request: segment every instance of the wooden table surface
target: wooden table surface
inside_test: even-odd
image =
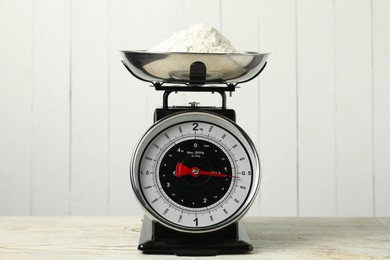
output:
[[[141,218],[131,217],[81,217],[0,217],[0,259],[127,259],[188,259],[184,257],[179,257],[168,255],[143,255],[137,248],[141,225]],[[252,253],[244,255],[245,259],[386,259],[390,259],[390,218],[281,218],[245,217],[243,221],[254,248]],[[228,256],[224,255],[215,257],[192,257],[192,259],[237,259],[242,256]]]

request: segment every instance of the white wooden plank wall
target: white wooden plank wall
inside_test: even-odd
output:
[[[31,202],[30,198],[32,194],[31,180],[32,150],[31,146],[32,140],[32,77],[33,73],[32,58],[32,4],[32,0],[25,0],[18,3],[15,1],[0,1],[0,50],[0,160],[0,208],[1,214],[23,215],[27,215],[31,213]],[[12,24],[12,31],[10,28]]]
[[[267,216],[390,216],[390,73],[390,16],[390,2],[386,0],[221,0],[217,1],[99,0],[19,0],[0,0],[0,215],[142,215],[141,210],[131,190],[129,182],[129,162],[132,151],[140,137],[153,121],[153,110],[162,103],[161,95],[130,75],[120,63],[119,49],[149,49],[177,31],[199,22],[208,22],[227,36],[238,50],[271,52],[267,67],[259,78],[242,86],[228,100],[228,106],[236,110],[238,122],[251,136],[259,151],[263,172],[261,193],[248,214]],[[202,105],[221,104],[219,95],[195,95],[187,94],[172,94],[170,103],[180,105],[200,99]]]
[[[369,216],[373,214],[373,159],[372,152],[373,148],[372,123],[372,52],[371,39],[372,33],[371,4],[369,0],[336,1],[334,9],[335,27],[335,37],[336,101],[336,168],[337,216],[356,215]]]
[[[372,8],[373,13],[372,22],[372,42],[373,54],[372,58],[373,84],[373,130],[374,180],[374,214],[380,216],[388,216],[390,213],[389,199],[390,175],[390,166],[389,162],[390,148],[390,140],[389,136],[390,130],[390,83],[389,63],[390,57],[390,32],[389,19],[387,10],[390,10],[390,1],[384,0],[378,0],[373,3]]]
[[[269,62],[263,74],[260,78],[259,93],[260,112],[259,116],[260,126],[258,130],[260,134],[259,150],[263,176],[260,195],[261,199],[261,214],[275,216],[294,216],[298,215],[297,187],[297,105],[297,78],[296,57],[297,53],[296,40],[296,2],[288,0],[275,1],[261,0],[258,7],[259,27],[259,51],[270,52]],[[278,67],[271,68],[277,63]]]
[[[33,15],[32,26],[33,30],[32,57],[32,67],[33,75],[31,88],[32,92],[32,108],[30,113],[32,117],[32,139],[31,148],[32,152],[31,181],[31,205],[31,214],[36,215],[69,215],[70,163],[70,125],[71,121],[70,114],[70,53],[69,34],[70,30],[69,15],[69,2],[65,1],[56,2],[49,0],[33,2]]]
[[[336,111],[335,88],[334,22],[333,11],[333,1],[313,0],[297,0],[297,81],[298,85],[297,94],[298,154],[298,195],[299,215],[322,216],[334,216],[336,212],[336,193],[335,122]]]
[[[70,89],[71,93],[71,109],[70,113],[71,121],[71,127],[70,191],[70,214],[77,215],[87,214],[92,215],[108,214],[108,186],[109,182],[108,169],[108,97],[108,24],[107,1],[103,0],[96,1],[88,0],[71,0],[70,5],[70,41],[71,55],[70,59],[71,77]]]

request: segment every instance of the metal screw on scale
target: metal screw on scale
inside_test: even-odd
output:
[[[191,105],[191,107],[198,107],[200,103],[201,102],[192,101],[194,102],[191,102],[187,103]]]

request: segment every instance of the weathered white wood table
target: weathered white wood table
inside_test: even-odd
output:
[[[96,259],[178,259],[178,257],[167,255],[144,255],[137,250],[141,222],[141,218],[127,217],[0,217],[0,259]],[[245,258],[260,259],[390,259],[390,218],[266,218],[260,217],[254,218],[248,217],[243,220],[255,250],[250,254],[244,255]],[[210,257],[210,259],[238,259],[238,255],[224,256]],[[209,257],[194,257],[192,259],[205,259]],[[187,259],[180,256],[179,259]]]

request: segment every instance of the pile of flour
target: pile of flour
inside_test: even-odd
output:
[[[192,26],[185,30],[174,33],[173,35],[158,45],[149,50],[151,52],[187,52],[210,53],[231,53],[236,51],[228,39],[223,36],[218,30],[213,27],[209,25],[204,23],[200,23]]]

